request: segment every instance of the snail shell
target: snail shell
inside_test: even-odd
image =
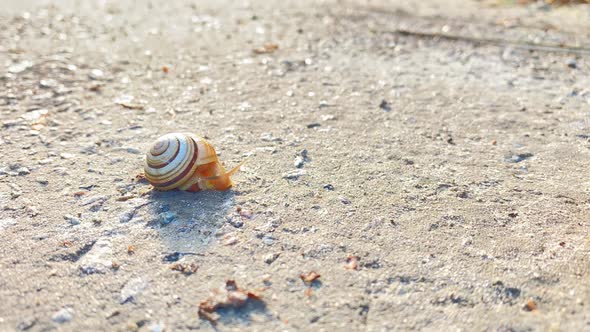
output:
[[[146,179],[158,190],[164,191],[178,189],[188,191],[197,191],[209,189],[222,190],[229,189],[233,184],[230,177],[241,167],[242,163],[229,172],[222,166],[212,145],[204,139],[196,135],[187,133],[171,133],[158,138],[152,145],[146,155],[144,170]]]

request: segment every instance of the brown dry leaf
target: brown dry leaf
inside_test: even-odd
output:
[[[127,248],[127,253],[130,254],[134,254],[135,252],[135,246],[131,245],[130,244]]]
[[[196,264],[192,263],[188,264],[182,263],[175,263],[170,266],[171,270],[178,271],[185,275],[190,275],[197,272],[199,267]]]
[[[256,54],[269,54],[275,52],[279,48],[278,44],[274,43],[267,43],[260,47],[255,49],[252,51]]]
[[[198,313],[200,318],[208,320],[213,324],[215,324],[219,318],[219,314],[215,313],[218,309],[231,307],[236,308],[240,308],[250,301],[263,301],[260,295],[257,291],[252,291],[241,289],[234,280],[227,280],[224,288],[213,290],[211,297],[203,301],[199,305],[199,309]]]
[[[346,269],[353,270],[357,270],[358,268],[358,261],[359,257],[357,256],[348,256],[346,261],[345,268]]]
[[[89,91],[96,92],[102,91],[101,90],[103,86],[104,85],[98,84],[94,84],[96,85],[93,85],[89,87]]]
[[[537,304],[534,300],[530,299],[529,299],[525,305],[523,310],[530,311],[528,312],[537,310]]]
[[[314,271],[312,271],[306,274],[301,274],[300,277],[305,284],[307,285],[311,285],[313,282],[321,277],[321,275]]]

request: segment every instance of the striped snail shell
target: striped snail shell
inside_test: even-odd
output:
[[[233,185],[230,176],[237,172],[243,162],[227,173],[223,166],[222,166],[212,145],[204,139],[196,135],[188,133],[172,133],[160,137],[153,143],[146,155],[144,167],[144,173],[147,180],[153,185],[155,189],[164,191],[177,189],[191,192],[210,189],[219,190],[227,190]]]

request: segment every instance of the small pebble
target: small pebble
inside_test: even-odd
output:
[[[23,121],[22,119],[18,119],[14,120],[9,120],[5,121],[2,123],[2,127],[7,128],[13,127],[19,125],[20,125],[24,122]]]
[[[107,196],[101,195],[97,196],[95,196],[89,197],[83,200],[80,204],[81,206],[85,206],[93,204],[97,202],[103,202],[107,200]],[[94,186],[90,186],[90,188],[86,187],[80,189],[89,189],[93,187]]]
[[[574,59],[569,59],[566,63],[569,68],[576,69],[577,67],[577,61]]]
[[[283,174],[282,176],[284,179],[295,180],[302,176],[306,174],[306,171],[302,169],[298,169],[298,170],[291,171]]]
[[[379,106],[382,110],[386,112],[390,112],[391,111],[391,107],[389,103],[385,100],[382,100]]]
[[[17,329],[23,331],[29,330],[30,329],[37,323],[37,319],[33,317],[30,317],[23,320],[17,325]]]
[[[304,165],[304,158],[300,156],[296,156],[294,160],[294,166],[297,168],[302,168]]]
[[[94,69],[90,71],[89,78],[93,80],[99,80],[103,78],[104,74],[102,70],[98,69]]]
[[[56,80],[52,79],[48,79],[46,80],[42,80],[39,82],[39,86],[43,88],[50,88],[55,87],[59,84],[58,83]]]
[[[120,298],[119,300],[122,305],[128,302],[133,302],[142,291],[147,288],[148,282],[140,277],[138,277],[129,280],[121,290],[120,294]]]
[[[338,197],[341,202],[346,205],[351,204],[351,201],[346,198],[342,196],[340,196]]]
[[[122,223],[128,222],[131,220],[132,220],[136,213],[136,211],[135,209],[131,209],[120,214],[119,217],[119,221]]]
[[[62,324],[71,321],[73,317],[73,310],[69,308],[63,308],[52,315],[52,320],[57,323]]]
[[[278,258],[280,254],[278,253],[270,253],[264,256],[264,262],[267,264],[271,264]]]
[[[66,153],[61,153],[60,156],[63,159],[70,159],[74,157],[75,156],[74,154]]]
[[[10,73],[17,74],[22,72],[26,70],[34,65],[33,62],[25,60],[25,61],[20,62],[20,63],[9,66],[7,70]]]
[[[274,241],[274,238],[270,236],[267,235],[263,237],[262,242],[267,245],[269,246],[273,245]]]
[[[30,170],[28,168],[24,167],[21,167],[16,170],[16,171],[19,176],[27,175],[30,174]]]
[[[505,161],[511,163],[518,163],[528,159],[534,156],[532,153],[523,153],[521,154],[508,155],[505,157]]]
[[[308,150],[306,149],[304,149],[300,151],[301,158],[302,157],[303,157],[305,161],[309,161],[308,154]]]
[[[240,217],[231,217],[227,219],[230,224],[231,225],[236,228],[240,228],[243,227],[244,223]]]
[[[326,190],[332,191],[334,190],[334,186],[330,184],[327,184],[322,187]]]
[[[130,147],[127,147],[126,150],[128,153],[135,154],[142,154],[142,151],[138,149]]]
[[[161,225],[167,225],[174,221],[176,219],[176,215],[175,213],[170,211],[166,211],[166,212],[161,213],[158,215],[158,219]]]
[[[234,236],[228,236],[230,237],[226,237],[223,242],[224,245],[228,246],[236,244],[238,241],[238,239]]]
[[[275,142],[282,141],[282,139],[280,138],[275,137],[270,133],[262,133],[260,137],[262,141],[269,142]]]
[[[81,272],[84,274],[105,273],[110,269],[115,266],[117,266],[115,262],[112,261],[112,244],[110,240],[106,238],[103,238],[96,241],[92,246],[90,250],[80,259],[80,263],[79,267]]]
[[[70,223],[72,225],[77,225],[81,223],[80,219],[74,216],[67,214],[65,216],[64,214],[64,219]]]
[[[149,332],[164,332],[165,330],[165,326],[159,323],[151,323],[147,328]]]
[[[5,219],[0,219],[0,231],[1,231],[8,228],[9,227],[16,225],[16,220],[11,218],[7,218]]]

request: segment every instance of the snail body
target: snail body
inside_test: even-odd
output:
[[[187,133],[172,133],[160,137],[152,144],[146,155],[144,167],[144,173],[147,180],[158,190],[166,191],[176,189],[193,192],[204,190],[226,190],[233,186],[231,175],[238,171],[243,162],[228,172],[219,161],[215,150],[211,144],[204,139],[196,135]]]

